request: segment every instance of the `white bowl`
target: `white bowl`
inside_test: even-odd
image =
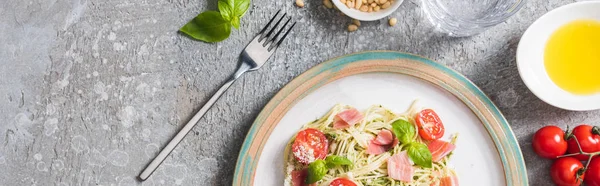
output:
[[[556,85],[549,77],[545,69],[544,62],[544,51],[547,41],[552,33],[561,26],[572,21],[580,19],[594,19],[600,21],[600,1],[588,1],[569,4],[553,10],[547,13],[534,22],[524,33],[519,43],[516,56],[517,64],[520,76],[526,85],[537,97],[551,105],[564,109],[578,111],[593,110],[600,109],[600,93],[589,95],[578,95],[567,92]]]
[[[403,0],[395,0],[395,2],[389,7],[385,9],[381,9],[380,11],[376,12],[362,12],[359,10],[352,8],[347,7],[346,5],[339,0],[331,0],[336,7],[342,12],[346,15],[354,19],[356,19],[362,21],[371,21],[378,20],[390,15],[392,13],[402,4]]]

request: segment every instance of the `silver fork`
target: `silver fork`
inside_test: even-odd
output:
[[[191,130],[203,116],[221,96],[235,81],[237,79],[246,72],[253,71],[258,69],[267,62],[267,61],[281,44],[295,25],[296,23],[292,23],[283,36],[279,37],[291,20],[290,16],[279,30],[273,36],[272,34],[276,31],[278,26],[286,16],[285,12],[283,15],[268,32],[266,32],[271,24],[279,14],[281,10],[279,10],[270,20],[268,23],[246,47],[239,56],[241,61],[236,71],[216,92],[206,103],[193,117],[160,152],[146,168],[139,174],[139,179],[143,181],[147,179],[151,175],[173,150]]]

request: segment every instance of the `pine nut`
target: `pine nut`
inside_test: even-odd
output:
[[[353,24],[350,24],[348,27],[348,31],[351,32],[353,32],[357,30],[358,28],[358,26]]]
[[[379,0],[379,4],[384,4],[389,1],[387,0]]]
[[[341,3],[346,4],[346,0],[340,0],[340,2],[343,2]]]
[[[357,26],[361,26],[361,22],[359,20],[353,19],[352,21],[352,25],[353,24]]]
[[[329,0],[323,0],[323,2],[324,6],[330,9],[333,8],[332,2]]]
[[[347,7],[352,8],[354,8],[354,2],[353,2],[349,0],[346,2]]]
[[[362,5],[362,0],[355,0],[355,4],[354,8],[356,9],[360,9],[360,8]]]
[[[365,12],[367,12],[368,11],[370,7],[365,5],[366,6],[362,6],[360,9],[360,11]]]
[[[295,2],[298,7],[303,8],[304,6],[304,1],[302,0],[296,0],[296,2]]]
[[[376,7],[378,5],[375,3],[371,3],[371,7]]]
[[[373,9],[374,12],[378,12],[380,10],[380,6],[375,6]]]
[[[390,2],[385,2],[387,3],[383,4],[381,8],[386,9],[384,8],[388,8],[392,5],[391,4]]]
[[[389,25],[392,26],[396,25],[397,21],[397,19],[396,18],[393,18],[389,19]]]

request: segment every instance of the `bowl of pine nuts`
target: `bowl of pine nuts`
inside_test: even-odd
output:
[[[342,12],[348,16],[357,20],[366,21],[372,21],[380,19],[385,17],[389,15],[399,7],[404,0],[331,0],[336,7]]]

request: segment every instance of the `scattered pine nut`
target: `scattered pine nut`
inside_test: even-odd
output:
[[[361,22],[359,20],[353,19],[352,21],[352,25],[353,24],[357,26],[361,26]]]
[[[372,12],[373,11],[373,7],[369,7],[368,11],[366,12]]]
[[[378,12],[379,11],[381,7],[379,6],[375,6],[373,9],[374,12]]]
[[[388,0],[379,0],[379,4],[384,4],[388,2]]]
[[[392,26],[396,25],[397,21],[397,19],[396,18],[393,18],[389,19],[389,25]]]
[[[362,0],[355,0],[355,7],[353,8],[357,9],[361,9],[360,8],[362,5]]]
[[[324,6],[330,9],[333,8],[332,2],[329,0],[323,0],[323,2]]]
[[[358,28],[358,26],[353,24],[350,24],[348,27],[348,31],[351,32],[353,32],[357,30]]]
[[[298,7],[303,8],[304,6],[305,5],[303,0],[296,0],[295,2]]]
[[[371,7],[376,7],[378,5],[375,3],[371,3]]]

